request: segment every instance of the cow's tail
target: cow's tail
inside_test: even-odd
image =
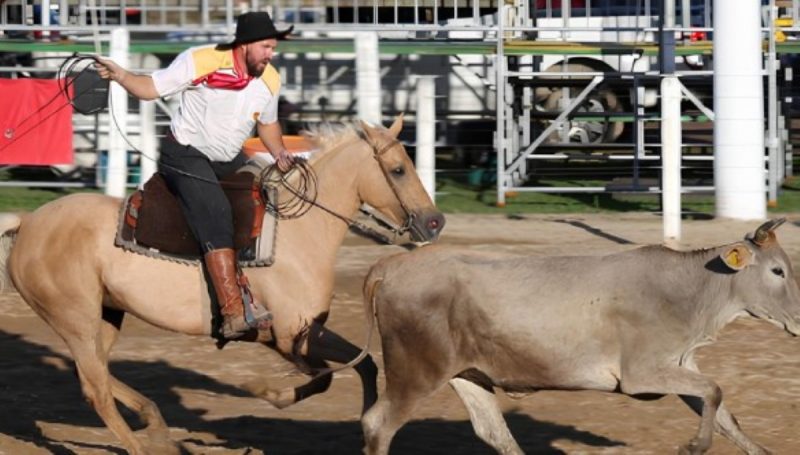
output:
[[[322,376],[335,373],[342,370],[350,368],[360,363],[369,353],[370,343],[376,322],[375,303],[375,298],[378,287],[383,280],[382,272],[376,274],[376,270],[381,269],[379,266],[373,266],[366,279],[363,290],[364,295],[365,311],[367,329],[367,333],[363,348],[357,357],[349,362],[336,368],[326,368],[318,371],[311,381],[313,381]]]
[[[18,214],[8,213],[0,213],[0,292],[4,292],[15,289],[11,280],[8,271],[8,260],[16,238],[17,233],[22,221],[22,216]]]
[[[365,280],[363,289],[365,312],[368,322],[368,331],[371,332],[374,328],[375,322],[377,318],[377,310],[376,305],[377,291],[384,279],[384,267],[382,267],[382,263],[379,263],[371,268]]]

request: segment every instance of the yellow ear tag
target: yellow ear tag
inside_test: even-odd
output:
[[[733,250],[728,253],[726,260],[732,267],[736,267],[740,265],[740,259],[738,251],[734,250]]]

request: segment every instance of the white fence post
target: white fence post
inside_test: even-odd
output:
[[[140,125],[141,125],[139,146],[140,150],[140,187],[144,185],[157,171],[158,147],[156,135],[156,127],[155,123],[156,115],[156,105],[155,101],[140,101]],[[140,67],[150,69],[159,67],[159,61],[153,54],[141,54],[140,63]]]
[[[715,120],[714,129],[714,169],[717,216],[743,220],[764,219],[766,215],[766,178],[764,140],[764,109],[763,102],[761,13],[759,0],[740,0],[735,8],[730,8],[730,1],[714,0],[713,5],[714,44],[713,51],[714,72],[713,83]]]
[[[681,241],[681,160],[682,150],[681,111],[680,113],[681,95],[680,82],[675,74],[661,78],[661,128],[662,148],[661,153],[662,175],[662,211],[664,241],[668,243]]]
[[[105,187],[105,194],[116,197],[124,197],[126,193],[127,175],[127,128],[128,96],[127,92],[120,84],[112,83],[110,89],[111,100],[109,124],[109,140]],[[110,58],[121,66],[126,68],[130,66],[129,51],[129,31],[124,28],[114,28],[111,33],[111,43]]]
[[[355,43],[357,81],[356,85],[357,93],[357,110],[359,118],[377,126],[382,123],[381,105],[380,67],[378,45],[378,35],[374,32],[357,32],[354,37]]]
[[[157,171],[157,165],[158,153],[156,137],[155,118],[155,101],[140,101],[140,158],[140,186],[143,186]]]
[[[435,141],[436,121],[435,98],[435,76],[423,76],[418,78],[416,90],[417,96],[416,137],[416,167],[417,173],[424,187],[433,201],[435,201]]]

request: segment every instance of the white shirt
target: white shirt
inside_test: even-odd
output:
[[[209,87],[205,82],[195,82],[200,78],[214,72],[235,75],[232,50],[216,50],[214,45],[190,48],[178,55],[168,67],[151,73],[158,95],[164,97],[180,93],[180,102],[178,111],[174,113],[171,122],[171,132],[179,143],[197,148],[212,161],[230,162],[240,151],[244,141],[252,135],[256,120],[265,125],[277,121],[278,96],[281,78],[273,66],[268,65],[261,77],[252,79],[244,89],[236,90]]]

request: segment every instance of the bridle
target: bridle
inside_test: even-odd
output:
[[[379,217],[362,206],[358,210],[378,225],[394,234],[394,240],[369,226],[354,219],[341,214],[325,206],[317,201],[316,186],[317,177],[311,166],[304,160],[296,161],[294,167],[295,172],[299,172],[302,184],[297,186],[307,189],[302,191],[287,182],[286,175],[277,170],[277,165],[267,168],[260,174],[259,187],[266,188],[275,186],[272,182],[277,183],[306,205],[292,213],[282,213],[281,209],[273,204],[270,198],[265,198],[269,208],[278,217],[282,219],[292,219],[304,215],[312,205],[344,222],[351,231],[383,244],[395,244],[396,238],[410,231],[418,233],[414,225],[415,216],[400,196],[399,191],[389,172],[385,168],[382,156],[396,146],[403,146],[399,140],[393,139],[379,149],[373,147],[368,139],[360,134],[360,138],[370,144],[373,152],[373,157],[377,162],[388,184],[398,201],[406,216],[404,223],[400,227]],[[309,196],[307,190],[313,186],[313,195]]]

